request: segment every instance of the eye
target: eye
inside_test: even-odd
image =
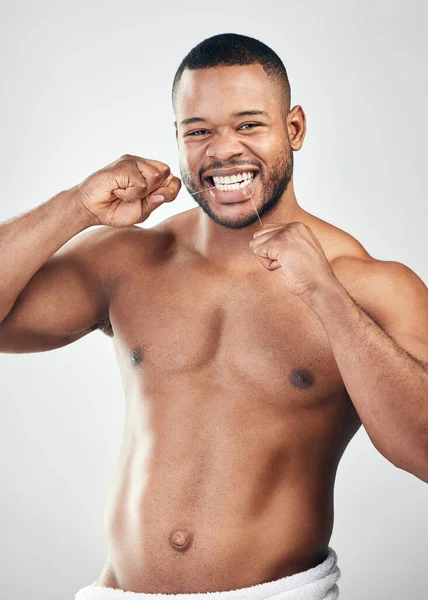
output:
[[[250,129],[254,129],[252,128],[260,126],[262,125],[259,123],[245,123],[239,127],[239,129],[243,129],[245,127]],[[249,129],[245,129],[243,130],[247,130]]]
[[[197,130],[186,133],[185,136],[196,136],[203,135],[208,132],[206,131],[208,130],[201,129],[199,130]]]

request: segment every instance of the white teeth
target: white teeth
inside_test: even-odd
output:
[[[253,179],[256,173],[252,172],[245,172],[230,176],[225,176],[213,177],[214,185],[221,191],[232,191],[237,190],[248,185]]]

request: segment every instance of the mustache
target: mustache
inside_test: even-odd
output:
[[[263,171],[262,166],[259,162],[241,161],[233,161],[223,162],[217,161],[206,167],[199,172],[201,180],[205,173],[211,170],[218,170],[223,168],[238,167],[244,167],[246,166],[255,167],[259,170],[262,175]]]

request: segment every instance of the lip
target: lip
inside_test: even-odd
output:
[[[254,196],[254,192],[258,179],[257,174],[251,182],[251,183],[244,187],[237,190],[231,191],[221,191],[215,187],[207,190],[207,194],[213,199],[220,204],[227,204],[242,203],[246,201],[251,201],[251,196]],[[212,184],[206,179],[206,183],[210,184],[208,187]],[[241,172],[243,171],[235,171],[235,173]]]

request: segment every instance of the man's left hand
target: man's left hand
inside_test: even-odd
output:
[[[292,222],[287,224],[266,224],[254,234],[253,239],[250,243],[250,247],[265,268],[271,271],[281,268],[286,287],[290,292],[306,299],[323,286],[338,282],[320,243],[310,228],[301,222]]]

